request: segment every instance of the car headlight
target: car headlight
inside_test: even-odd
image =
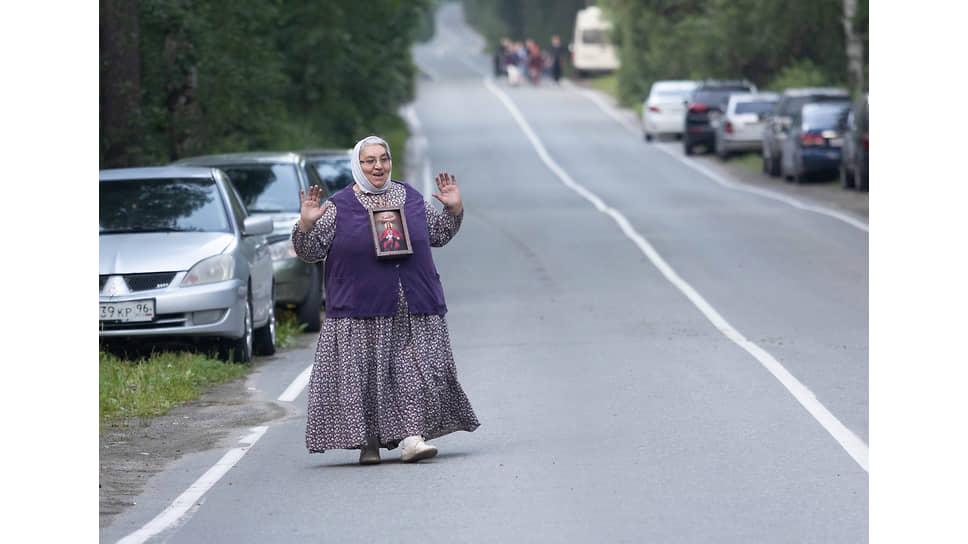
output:
[[[181,287],[199,285],[228,280],[233,279],[235,262],[231,255],[218,255],[202,260],[190,269],[181,283]]]
[[[273,261],[275,261],[298,257],[294,249],[291,239],[286,239],[269,245],[269,250]]]

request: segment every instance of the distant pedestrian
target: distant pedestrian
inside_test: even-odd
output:
[[[527,73],[531,83],[536,85],[539,83],[544,64],[544,58],[540,49],[536,42],[528,38],[527,43],[527,53],[526,57],[527,67]]]
[[[321,189],[312,185],[306,195],[300,190],[301,214],[290,235],[297,255],[306,262],[325,261],[326,316],[318,340],[308,391],[306,445],[311,454],[331,449],[360,449],[360,464],[380,463],[379,449],[401,447],[401,460],[408,462],[435,456],[438,449],[425,441],[460,430],[473,432],[480,424],[458,381],[445,316],[447,309],[430,248],[446,245],[459,230],[463,216],[462,200],[454,177],[444,171],[435,179],[439,193],[433,194],[445,207],[438,211],[411,185],[391,179],[390,146],[380,137],[370,136],[355,144],[351,165],[355,183],[333,194],[324,206],[320,206]],[[413,254],[401,257],[378,259],[372,238],[370,209],[392,207],[402,210]],[[394,227],[388,227],[390,248],[398,247],[402,239]]]
[[[551,39],[550,57],[551,61],[551,77],[556,84],[559,84],[562,68],[561,64],[564,51],[558,35],[553,35]]]

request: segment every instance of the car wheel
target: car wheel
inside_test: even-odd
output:
[[[860,175],[860,169],[856,168],[854,170],[854,178],[855,186],[858,191],[868,191],[868,174]]]
[[[237,363],[249,363],[252,358],[254,335],[252,323],[252,314],[250,297],[247,297],[245,305],[243,307],[244,312],[243,323],[243,334],[240,338],[234,339],[229,339],[227,347],[223,354],[223,359],[233,361]]]
[[[646,141],[648,142],[652,142],[653,140],[653,135],[647,132],[645,132],[644,135]]]
[[[693,148],[691,144],[688,139],[684,139],[684,154],[688,156],[693,154]]]
[[[839,168],[839,176],[841,183],[843,189],[850,189],[854,187],[854,180],[853,176],[842,163]]]
[[[762,172],[767,175],[770,175],[770,164],[768,159],[764,154],[762,157]]]
[[[720,160],[725,162],[728,158],[729,154],[725,149],[722,143],[717,138],[715,148],[715,152],[717,156]]]
[[[310,289],[305,300],[298,308],[297,313],[299,321],[306,324],[305,330],[311,332],[319,331],[321,327],[321,322],[320,315],[322,304],[322,279],[319,266],[313,266],[310,282]]]
[[[277,326],[275,314],[275,294],[274,287],[269,312],[269,318],[267,324],[255,331],[254,346],[255,351],[261,355],[271,355],[275,353],[276,349],[276,340]]]

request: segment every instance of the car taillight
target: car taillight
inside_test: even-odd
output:
[[[695,104],[690,104],[689,108],[689,112],[694,113],[703,113],[709,110],[708,105],[701,103],[693,103]]]
[[[727,134],[733,134],[734,130],[733,126],[731,122],[732,121],[727,121],[724,125],[724,129]]]
[[[825,142],[823,137],[820,134],[804,133],[800,136],[801,145],[806,147],[811,146],[823,146]]]
[[[862,145],[865,150],[869,150],[869,145],[868,134],[866,131],[862,136]]]
[[[648,110],[652,112],[659,113],[660,111],[660,109],[658,107],[654,106],[649,106]]]

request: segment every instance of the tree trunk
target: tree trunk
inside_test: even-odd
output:
[[[857,0],[844,0],[844,15],[843,22],[845,37],[848,77],[848,81],[854,96],[860,96],[865,90],[866,86],[864,70],[863,45],[859,38],[854,31],[854,21],[857,11]]]
[[[190,155],[201,147],[200,121],[201,113],[196,95],[197,81],[196,51],[187,22],[184,18],[191,8],[191,0],[182,0],[181,5],[185,8],[184,13],[166,33],[163,46],[163,58],[167,69],[168,79],[166,86],[168,117],[169,157],[172,161]]]
[[[138,23],[138,3],[124,0],[103,0],[101,4],[99,45],[100,51],[100,79],[99,83],[101,132],[100,138],[101,168],[129,166],[138,159],[130,156],[129,150],[138,148],[140,136],[137,120],[141,105],[140,66]]]

